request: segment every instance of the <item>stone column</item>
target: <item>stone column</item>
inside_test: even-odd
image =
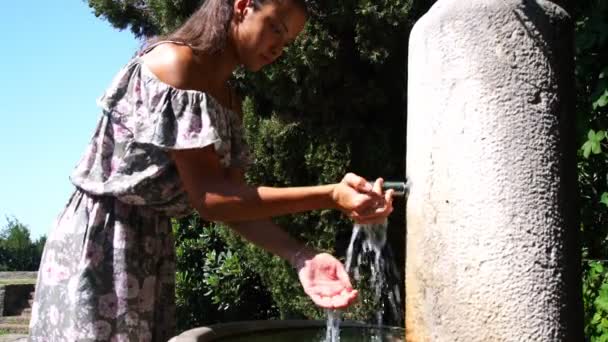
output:
[[[578,231],[574,129],[573,24],[567,13],[556,4],[548,1],[480,0],[439,0],[415,26],[410,39],[407,146],[407,174],[411,181],[407,210],[406,311],[407,341],[485,342],[494,341],[582,341],[582,306],[580,296],[580,258]]]

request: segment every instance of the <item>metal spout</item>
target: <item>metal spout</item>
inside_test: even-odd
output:
[[[406,195],[409,191],[409,185],[407,182],[393,181],[385,181],[382,186],[382,192],[386,191],[390,189],[394,190],[393,196],[395,197],[399,197],[406,196]]]

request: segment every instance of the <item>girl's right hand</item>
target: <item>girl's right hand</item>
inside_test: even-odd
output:
[[[308,257],[297,269],[299,279],[305,292],[313,301],[319,307],[331,309],[338,309],[347,307],[355,301],[358,295],[358,291],[353,289],[350,281],[349,276],[341,262],[331,255],[326,253],[320,253]]]
[[[332,198],[338,209],[357,222],[362,224],[371,223],[377,223],[385,221],[387,216],[393,211],[392,202],[392,189],[383,194],[381,188],[382,188],[383,178],[378,178],[373,185],[363,178],[352,173],[347,173],[340,183],[336,184],[332,192]]]

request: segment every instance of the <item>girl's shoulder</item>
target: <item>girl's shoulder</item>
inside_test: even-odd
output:
[[[192,49],[188,45],[180,44],[167,43],[162,44],[145,54],[139,57],[142,63],[162,82],[172,87],[179,89],[189,89],[192,83],[191,78],[197,68],[196,57]]]

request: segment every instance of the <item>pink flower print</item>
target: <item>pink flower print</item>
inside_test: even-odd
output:
[[[137,313],[132,311],[130,311],[125,315],[125,319],[127,326],[132,326],[130,327],[137,326],[139,323],[139,317]]]
[[[96,339],[95,332],[95,328],[93,324],[94,323],[89,323],[85,326],[79,331],[77,340],[87,339],[91,339],[95,340]]]
[[[51,284],[52,275],[53,271],[53,267],[57,264],[53,262],[48,262],[44,264],[43,264],[40,270],[42,279],[41,279],[43,283],[50,284]],[[53,284],[51,285],[55,285],[57,284]]]
[[[51,262],[45,263],[42,269],[42,282],[47,285],[51,286],[55,286],[69,277],[69,272],[68,268],[53,261]]]
[[[56,259],[56,254],[54,250],[52,249],[48,250],[45,250],[44,252],[44,256],[45,260],[52,262],[54,262]]]
[[[144,240],[144,251],[149,254],[154,254],[155,250],[156,252],[157,239],[153,238],[149,236],[146,236]]]
[[[114,137],[115,141],[125,141],[131,138],[131,133],[122,123],[118,123],[113,125],[114,133]]]
[[[139,340],[141,342],[148,342],[152,340],[151,331],[150,333],[149,327],[147,322],[141,319],[138,332]]]
[[[192,141],[198,141],[199,139],[199,132],[195,131],[191,131],[189,134],[189,139]]]
[[[63,332],[66,339],[66,341],[76,341],[80,338],[81,334],[81,333],[72,326],[71,326]]]
[[[120,114],[125,114],[130,112],[130,110],[131,106],[129,102],[122,100],[121,99],[115,106],[115,110]]]
[[[122,160],[119,158],[115,156],[113,156],[110,163],[110,170],[111,174],[114,174],[120,165]]]
[[[129,307],[127,299],[123,298],[117,298],[117,316],[118,316],[122,315],[128,311]]]
[[[139,283],[138,279],[134,276],[130,274],[121,273],[115,276],[115,285],[117,297],[120,299],[131,299],[137,297],[139,292]]]
[[[198,132],[192,131],[185,131],[181,134],[180,138],[182,139],[178,139],[178,143],[180,146],[189,147],[193,147],[193,143],[197,141],[199,137]]]
[[[109,337],[112,331],[111,324],[105,321],[99,320],[95,322],[94,323],[93,327],[94,331],[94,334],[97,340],[101,340],[103,341],[108,340]]]
[[[138,301],[139,311],[143,312],[152,311],[155,300],[155,293],[156,277],[152,276],[144,279],[142,287],[139,293]]]
[[[118,299],[115,293],[108,293],[110,294],[103,295],[99,298],[98,303],[98,310],[101,316],[108,318],[116,318],[118,310],[117,306],[118,304]]]
[[[58,325],[61,319],[61,315],[57,307],[57,306],[54,305],[50,307],[49,312],[49,319],[50,323],[54,326]]]
[[[110,341],[111,342],[130,342],[127,334],[121,333],[122,334],[117,334],[113,336],[112,337]]]
[[[126,249],[130,247],[132,243],[133,232],[124,224],[116,224],[115,227],[113,237],[113,244],[114,248],[119,249]]]
[[[85,264],[89,263],[94,267],[96,267],[103,259],[103,251],[102,247],[98,244],[92,242],[88,244],[86,248],[86,252],[83,260]]]

